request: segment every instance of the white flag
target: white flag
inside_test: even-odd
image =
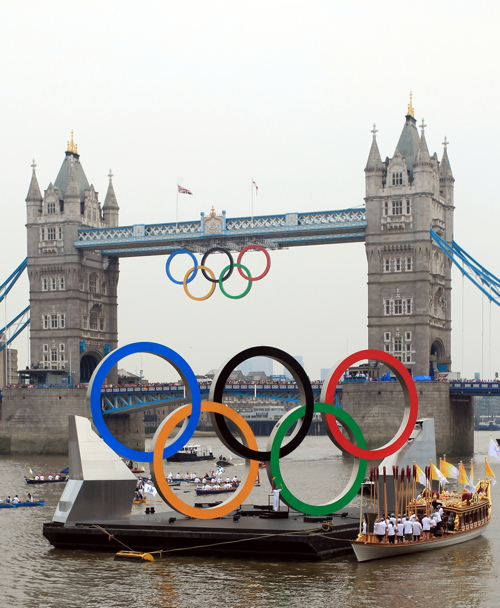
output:
[[[154,496],[158,495],[157,494],[157,491],[154,485],[145,483],[143,488],[144,490],[144,492],[151,494]]]
[[[492,437],[490,437],[490,441],[489,446],[488,455],[491,456],[495,457],[496,459],[500,460],[500,448],[497,444],[496,446],[494,441]]]

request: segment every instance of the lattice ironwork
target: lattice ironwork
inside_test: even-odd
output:
[[[190,222],[120,227],[105,229],[81,229],[75,247],[101,250],[105,255],[123,257],[167,254],[179,248],[184,248],[201,253],[211,247],[220,246],[236,252],[248,244],[260,244],[268,249],[288,248],[293,246],[326,244],[338,242],[364,242],[366,226],[366,210],[357,208],[330,211],[299,213],[291,213],[269,216],[247,217],[224,219],[220,234],[209,234],[209,230],[205,231],[207,218],[202,216],[198,222]]]

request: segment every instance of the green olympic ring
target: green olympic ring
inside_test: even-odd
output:
[[[248,294],[252,286],[251,278],[251,273],[247,267],[239,263],[234,263],[234,267],[236,267],[244,270],[247,274],[248,284],[245,290],[239,295],[233,296],[226,292],[223,286],[223,277],[225,276],[225,272],[232,267],[229,265],[227,266],[221,271],[218,283],[221,291],[225,296],[231,299],[238,299],[242,298]]]
[[[289,507],[305,514],[321,516],[328,515],[345,507],[356,495],[365,477],[368,460],[355,457],[348,486],[333,501],[319,505],[312,505],[299,499],[287,488],[281,472],[279,451],[283,440],[289,428],[305,415],[305,406],[299,406],[287,413],[274,428],[269,438],[267,449],[271,451],[271,458],[268,475],[271,484],[281,490],[280,497]],[[351,441],[355,441],[356,445],[362,448],[366,448],[366,443],[362,431],[352,417],[340,407],[331,404],[321,403],[315,403],[313,412],[332,414],[342,422],[348,433]]]

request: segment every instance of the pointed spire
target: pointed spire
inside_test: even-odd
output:
[[[111,169],[108,175],[109,181],[108,189],[106,195],[103,207],[103,209],[117,209],[119,208],[113,186],[112,179],[113,175]]]
[[[31,201],[35,202],[40,202],[43,200],[37,179],[35,170],[37,165],[36,166],[35,161],[33,158],[32,169],[32,175],[28,193],[26,198],[26,202]]]
[[[420,141],[415,158],[415,164],[420,163],[430,162],[431,159],[426,141],[425,134],[425,129],[427,125],[425,123],[423,118],[420,126],[421,130]]]
[[[412,99],[413,95],[411,90],[410,93],[410,101],[408,105],[407,114],[407,116],[412,116],[410,117],[414,118],[414,109],[412,103]]]
[[[67,152],[72,152],[70,153],[78,154],[78,147],[76,143],[74,141],[74,132],[72,129],[71,134],[71,139],[67,144]]]
[[[453,175],[447,152],[447,147],[449,143],[445,135],[443,143],[443,147],[444,147],[442,159],[440,165],[440,171],[439,171],[441,179],[451,179],[454,181]]]
[[[371,132],[373,136],[372,142],[369,155],[365,169],[365,171],[371,171],[376,170],[381,168],[382,162],[376,139],[376,133],[378,132],[375,123]]]
[[[109,183],[108,188],[106,195],[104,204],[102,209],[104,222],[110,227],[114,227],[119,226],[119,208],[116,197],[112,181],[113,174],[112,174],[111,169],[108,175],[109,179]]]
[[[68,180],[65,192],[64,193],[64,199],[66,202],[68,198],[75,198],[80,199],[80,195],[75,175],[75,169],[74,162],[72,159],[69,165],[68,174]]]

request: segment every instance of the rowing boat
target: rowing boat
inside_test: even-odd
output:
[[[32,478],[25,477],[26,483],[29,484],[40,484],[53,483],[64,482],[68,481],[68,477],[62,477],[58,479],[43,479],[43,480]]]
[[[17,503],[7,502],[0,502],[0,508],[12,508],[25,507],[42,506],[44,505],[44,501],[33,501],[31,502],[21,502]]]
[[[230,493],[237,491],[237,486],[233,486],[230,488],[226,488],[222,487],[217,489],[217,488],[212,487],[208,486],[200,487],[196,488],[195,491],[197,495],[215,494]]]

